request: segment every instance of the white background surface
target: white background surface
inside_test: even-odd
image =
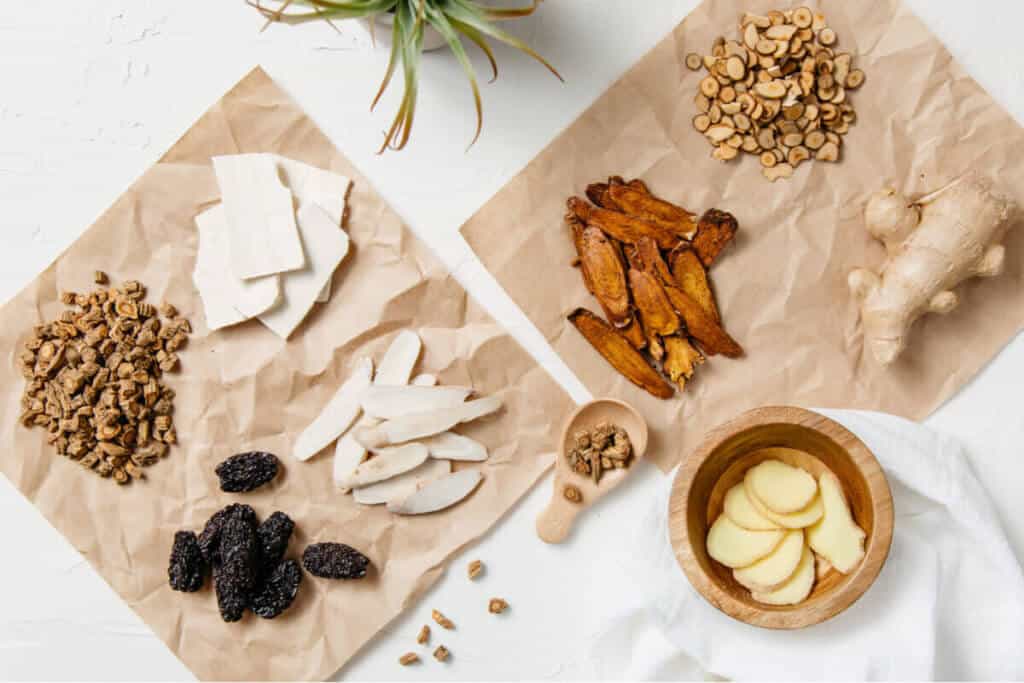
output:
[[[373,48],[358,26],[274,27],[260,34],[261,20],[240,0],[53,0],[13,4],[0,19],[0,300],[11,298],[70,243],[213,103],[258,62],[288,90],[422,238],[432,245],[465,285],[580,399],[587,395],[475,259],[457,233],[458,227],[695,5],[697,0],[550,0],[536,16],[510,27],[559,67],[568,82],[564,86],[527,58],[499,48],[502,75],[497,83],[484,86],[485,128],[479,144],[465,154],[473,127],[471,100],[458,65],[442,52],[426,56],[416,128],[407,151],[375,157],[397,91],[372,116],[366,112],[388,57],[384,47]],[[550,493],[546,480],[478,546],[459,558],[437,588],[355,659],[345,673],[347,678],[572,678],[601,676],[601,661],[585,657],[589,621],[606,591],[630,591],[629,585],[599,585],[600,566],[616,561],[636,529],[630,516],[653,487],[668,484],[653,468],[644,468],[623,492],[593,511],[569,544],[546,548],[534,537],[533,520]],[[0,679],[183,679],[192,675],[52,527],[0,477]],[[972,384],[928,422],[965,440],[981,477],[992,493],[1019,557],[1024,550],[1024,464],[1019,457],[1024,436],[1019,387],[1024,371],[1024,344],[1018,339]],[[1014,0],[910,0],[910,4],[981,83],[1021,121],[1024,117],[1024,52],[1018,48],[1024,5]],[[413,670],[398,669],[395,659],[413,646],[415,634],[435,606],[459,622],[459,630],[443,639],[455,656],[444,668],[432,660]],[[465,563],[478,556],[490,566],[486,580],[471,584],[465,578]],[[493,595],[505,597],[514,607],[500,620],[486,614],[486,600]]]

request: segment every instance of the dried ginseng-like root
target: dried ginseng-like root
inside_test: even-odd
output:
[[[677,251],[671,256],[672,264],[672,277],[681,290],[699,304],[704,311],[717,322],[721,320],[704,266],[695,252],[688,247]]]
[[[586,309],[579,308],[569,315],[569,320],[592,346],[621,374],[636,385],[655,396],[662,399],[673,398],[674,389],[665,380],[630,343],[627,339],[610,325]]]
[[[615,211],[592,206],[578,197],[571,197],[567,204],[571,213],[588,225],[596,227],[611,237],[625,243],[636,244],[641,237],[647,236],[655,240],[662,249],[672,249],[681,241],[680,237],[646,221]]]
[[[666,353],[663,363],[664,370],[671,380],[677,384],[681,390],[685,389],[686,382],[694,374],[696,366],[703,363],[705,359],[686,339],[678,336],[663,338]]]
[[[657,277],[647,272],[631,268],[629,272],[629,281],[634,300],[640,313],[641,323],[650,341],[654,335],[663,336],[674,334],[680,330],[680,321],[661,283]]]
[[[722,251],[734,238],[738,228],[737,221],[732,214],[715,209],[710,209],[700,218],[696,235],[693,239],[693,247],[704,266],[708,268],[712,265]]]
[[[697,302],[677,288],[668,287],[666,290],[674,307],[680,314],[690,335],[696,340],[707,355],[716,355],[720,354],[730,358],[737,358],[743,355],[743,349],[714,319],[709,316]]]
[[[626,281],[626,275],[619,247],[611,242],[602,231],[594,227],[585,227],[579,219],[572,215],[566,217],[573,232],[574,240],[580,260],[582,272],[588,288],[600,304],[610,322],[619,327],[627,326],[632,320],[629,290]]]
[[[606,195],[616,208],[626,214],[649,222],[663,229],[686,239],[692,239],[696,231],[695,216],[683,208],[645,192],[636,190],[628,185],[609,184]]]

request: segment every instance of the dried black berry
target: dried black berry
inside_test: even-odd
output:
[[[366,576],[369,560],[366,556],[349,546],[339,543],[317,543],[308,546],[303,553],[302,561],[305,569],[314,575],[322,578],[343,579],[357,579]]]
[[[206,562],[212,565],[220,562],[219,552],[221,533],[224,524],[228,517],[237,512],[249,519],[254,526],[257,522],[256,512],[249,506],[242,504],[232,504],[222,509],[211,516],[198,538],[199,547]]]
[[[287,560],[277,565],[269,574],[258,591],[253,597],[251,606],[254,613],[262,618],[271,619],[279,615],[289,608],[297,594],[302,577],[301,569],[295,560]]]
[[[255,451],[235,455],[230,457],[222,462],[216,467],[215,472],[220,479],[220,486],[222,491],[236,493],[251,491],[271,481],[278,475],[279,461],[275,455],[269,453]]]
[[[170,557],[168,572],[170,585],[173,590],[185,592],[196,592],[203,586],[207,565],[202,555],[195,533],[190,531],[178,531],[175,535]]]
[[[256,532],[255,517],[248,514],[252,509],[238,508],[229,514],[221,529],[219,550],[220,564],[215,567],[214,578],[219,607],[224,621],[236,621],[240,619],[245,608],[249,605],[253,590],[256,584],[259,567],[259,545]]]
[[[287,549],[290,538],[295,526],[293,521],[284,513],[279,511],[274,513],[258,527],[257,534],[260,547],[261,565],[261,574],[269,573],[281,562]]]

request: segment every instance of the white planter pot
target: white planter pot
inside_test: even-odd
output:
[[[387,13],[382,13],[371,18],[359,20],[363,27],[374,36],[375,40],[386,46],[391,46],[393,14]],[[447,46],[447,42],[442,35],[428,24],[424,29],[423,46],[423,51],[433,51]],[[371,20],[374,24],[371,30]]]

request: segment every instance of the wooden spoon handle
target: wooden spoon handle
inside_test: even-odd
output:
[[[582,508],[579,504],[570,503],[563,496],[556,480],[556,485],[552,498],[547,507],[538,517],[536,527],[538,535],[544,542],[554,544],[563,542],[568,536],[575,520]]]

